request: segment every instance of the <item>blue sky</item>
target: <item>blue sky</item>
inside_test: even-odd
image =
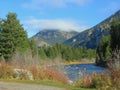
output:
[[[25,29],[28,33],[29,38],[30,37],[37,33],[39,31],[45,29],[59,29],[67,31],[74,30],[78,31],[80,32],[97,24],[105,19],[116,12],[116,11],[120,9],[120,0],[1,0],[0,3],[0,18],[4,18],[5,19],[8,12],[13,12],[17,13],[19,19],[21,24],[23,24],[23,25]]]

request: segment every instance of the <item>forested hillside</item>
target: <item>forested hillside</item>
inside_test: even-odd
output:
[[[70,45],[74,47],[82,46],[83,47],[94,49],[96,49],[100,41],[103,36],[108,36],[109,35],[111,22],[114,20],[116,21],[120,21],[120,10],[118,11],[114,14],[110,16],[110,17],[98,24],[91,28],[80,33],[76,36],[75,36],[68,40],[63,43],[66,45]]]

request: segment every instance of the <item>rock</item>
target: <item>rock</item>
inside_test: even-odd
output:
[[[14,78],[19,79],[25,79],[26,78],[30,80],[34,80],[33,75],[29,70],[21,69],[14,69]]]
[[[73,84],[73,81],[71,80],[67,81],[70,83],[68,84]]]

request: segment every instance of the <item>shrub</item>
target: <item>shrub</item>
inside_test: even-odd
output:
[[[93,75],[91,76],[89,75],[87,75],[80,80],[76,82],[75,81],[75,86],[79,87],[88,88],[92,87],[93,82],[92,82]]]
[[[36,80],[51,80],[60,82],[64,83],[68,83],[68,78],[62,71],[48,67],[44,68],[40,66],[31,66],[30,68],[29,66],[29,69],[32,73],[35,81]]]
[[[120,70],[112,70],[111,74],[112,86],[113,87],[117,89],[120,89]]]
[[[111,77],[112,85],[112,87],[116,89],[116,90],[120,89],[120,50],[116,50],[112,53],[110,61],[108,64],[109,69]]]
[[[110,88],[112,83],[111,82],[111,77],[108,75],[104,75],[106,74],[102,75],[98,75],[94,77],[92,81],[93,85],[92,86],[98,89],[103,90],[109,90],[109,88]]]
[[[114,53],[113,51],[109,60],[109,61],[108,65],[107,63],[110,74],[108,75],[99,75],[92,79],[94,80],[91,82],[93,82],[93,86],[100,90],[120,90],[120,50],[115,50]]]
[[[91,75],[92,76],[89,75],[85,76],[82,80],[75,82],[75,86],[79,87],[88,88],[95,88],[101,90],[110,90],[112,82],[111,84],[111,77],[109,75],[103,74],[99,75],[95,74]]]
[[[68,83],[68,78],[64,73],[57,70],[51,68],[47,68],[45,71],[45,76],[46,74],[47,79],[52,80],[54,80],[59,82],[66,83],[64,84]]]
[[[29,69],[32,73],[34,77],[34,80],[42,80],[46,78],[44,70],[45,69],[39,66],[32,66],[30,67],[29,68]]]
[[[81,83],[81,87],[87,87],[87,88],[92,86],[92,77],[88,75],[87,76],[83,78]]]
[[[3,79],[9,79],[13,77],[13,66],[4,62],[0,62],[0,78]]]

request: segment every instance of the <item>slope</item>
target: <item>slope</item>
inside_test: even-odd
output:
[[[63,44],[67,45],[71,45],[75,47],[82,46],[87,48],[96,49],[103,35],[104,36],[108,36],[109,35],[110,25],[113,20],[120,21],[120,10],[115,13],[116,14],[111,15],[111,16],[100,23],[93,27],[84,31],[73,37],[64,42]]]
[[[65,32],[67,31],[54,30],[48,29],[50,30],[43,30],[39,32],[34,36],[32,37],[36,42],[38,46],[42,46],[45,45],[43,44],[52,46],[55,45],[57,43],[62,43],[68,39],[69,39],[74,36],[78,34],[79,33],[75,31]]]

